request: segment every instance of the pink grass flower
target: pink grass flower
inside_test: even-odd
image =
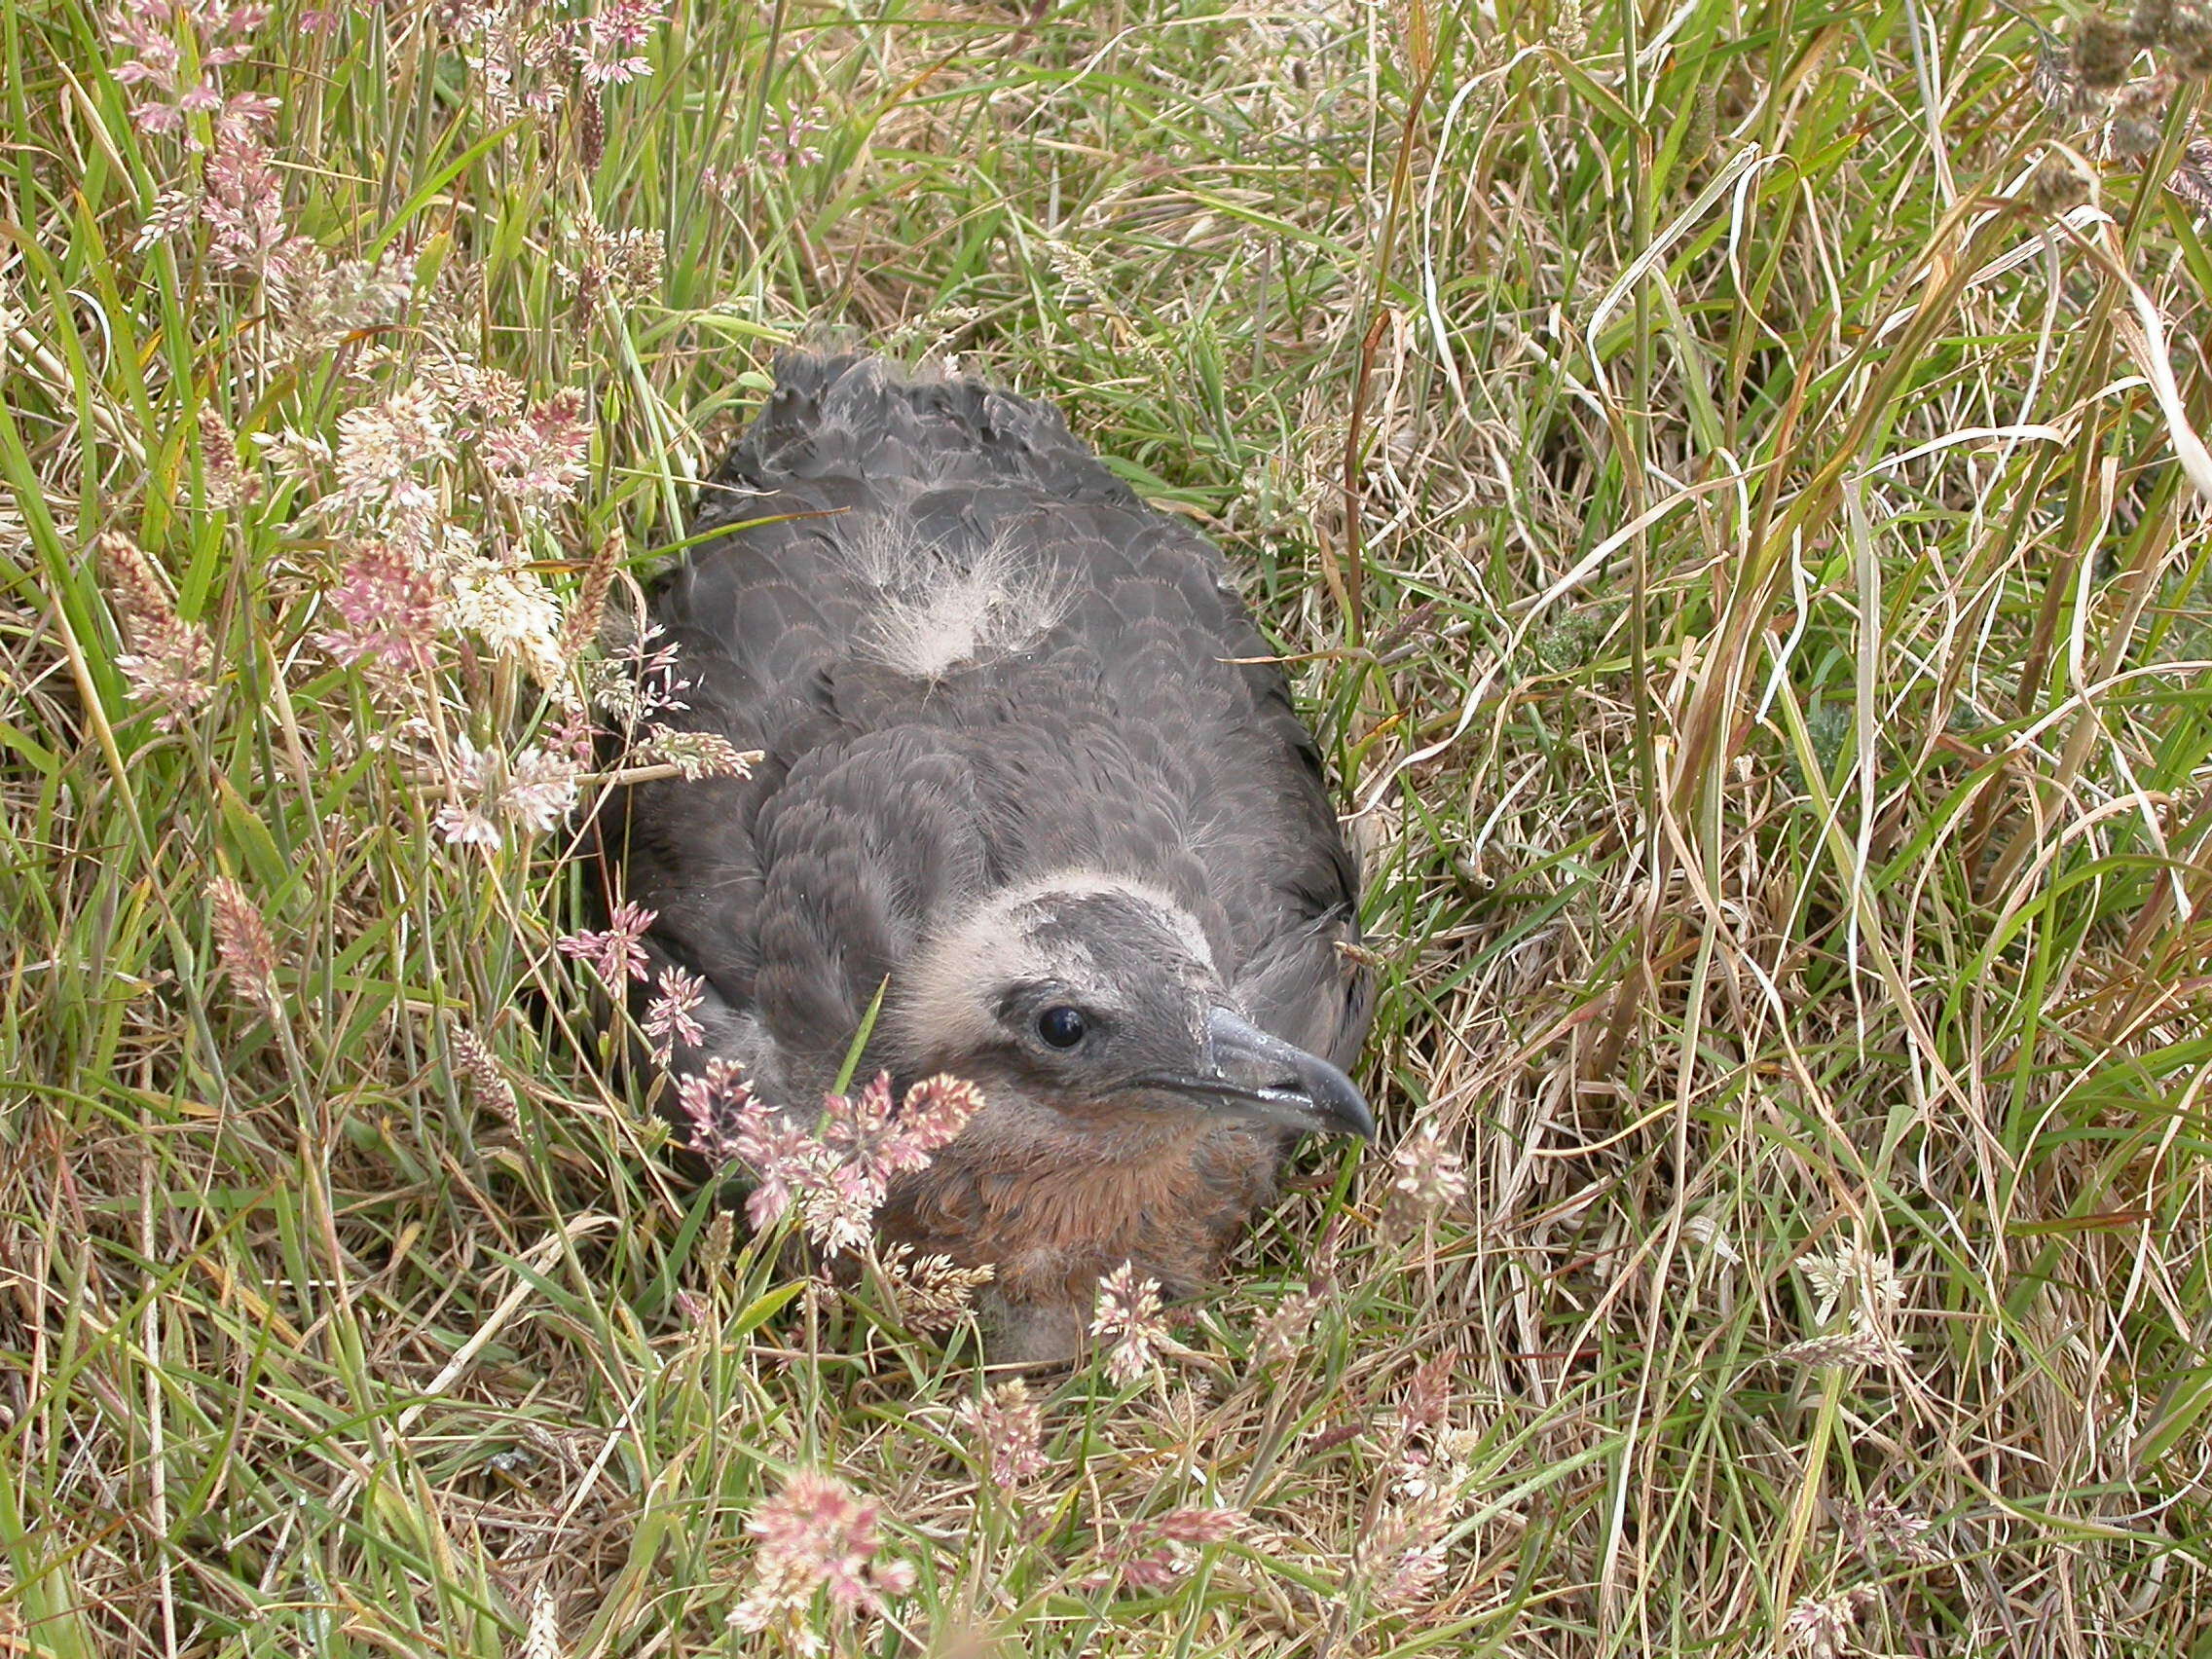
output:
[[[156,729],[174,730],[214,696],[214,648],[204,625],[180,619],[166,589],[145,553],[127,537],[110,532],[99,536],[94,546],[112,608],[131,649],[113,658],[137,699],[156,706]]]
[[[815,165],[824,159],[824,152],[811,141],[814,136],[829,131],[827,112],[819,106],[802,112],[793,112],[781,128],[763,131],[756,142],[756,154],[761,164],[773,169]]]
[[[790,1477],[777,1494],[758,1505],[747,1522],[747,1530],[757,1540],[752,1584],[727,1621],[736,1631],[758,1632],[777,1626],[789,1628],[793,1615],[803,1615],[817,1592],[826,1592],[834,1617],[846,1622],[865,1609],[881,1612],[888,1599],[910,1592],[916,1575],[910,1563],[884,1556],[879,1529],[881,1509],[876,1501],[859,1496],[835,1478],[803,1469]]]
[[[1162,1594],[1172,1589],[1192,1572],[1198,1551],[1236,1535],[1247,1524],[1247,1517],[1236,1509],[1203,1505],[1181,1508],[1137,1523],[1103,1552],[1104,1564],[1080,1581],[1088,1589],[1106,1589],[1117,1579],[1130,1589],[1145,1594]]]
[[[766,1229],[794,1211],[807,1236],[831,1254],[857,1248],[866,1241],[894,1176],[925,1166],[932,1155],[958,1135],[980,1105],[980,1095],[969,1085],[950,1078],[933,1078],[911,1088],[895,1109],[889,1076],[880,1076],[854,1096],[826,1096],[820,1127],[811,1127],[757,1100],[726,1060],[715,1059],[702,1074],[676,1079],[678,1101],[689,1126],[686,1138],[692,1149],[718,1165],[736,1162],[755,1180],[746,1214],[755,1229]],[[676,1032],[674,1014],[656,1022],[657,999],[644,1023],[648,1035],[663,1039]],[[682,1002],[690,977],[677,970],[676,1001]],[[668,1000],[670,975],[662,975],[663,1000]]]
[[[599,87],[626,84],[650,74],[650,63],[641,51],[666,14],[666,0],[606,0],[596,15],[578,20],[570,30],[569,45],[581,78],[588,86]]]
[[[837,1161],[832,1155],[827,1159],[821,1176],[797,1196],[801,1225],[808,1236],[819,1246],[832,1255],[859,1249],[871,1235],[875,1212],[885,1197],[882,1189],[857,1165]]]
[[[280,183],[267,147],[252,129],[252,121],[226,122],[204,168],[201,219],[209,232],[208,258],[215,270],[283,285],[313,258],[313,245],[291,235]]]
[[[649,977],[649,959],[641,941],[658,916],[656,911],[626,901],[611,913],[608,927],[603,931],[580,931],[561,938],[556,944],[561,953],[591,965],[608,987],[617,987],[630,980],[645,981]]]
[[[1311,1325],[1323,1307],[1323,1292],[1317,1280],[1304,1290],[1293,1292],[1285,1296],[1260,1329],[1253,1349],[1255,1363],[1260,1366],[1285,1364],[1305,1346]]]
[[[1392,1187],[1423,1210],[1440,1210],[1462,1200],[1468,1188],[1462,1159],[1445,1147],[1435,1124],[1425,1124],[1405,1139],[1390,1159],[1395,1172]]]
[[[206,892],[211,925],[222,965],[237,991],[271,1019],[278,1017],[281,1006],[276,977],[277,961],[274,939],[263,915],[237,880],[219,875],[209,882]]]
[[[487,428],[482,439],[483,460],[495,485],[531,515],[539,515],[571,498],[584,477],[592,425],[583,416],[583,394],[574,388],[566,388],[530,408],[520,419]]]
[[[642,1027],[655,1043],[654,1057],[666,1064],[678,1041],[693,1047],[704,1041],[705,1031],[692,1014],[704,1002],[705,983],[702,977],[681,968],[667,968],[657,977],[657,993],[648,1006]]]
[[[734,1158],[753,1173],[756,1184],[747,1202],[747,1221],[757,1231],[772,1227],[796,1206],[802,1209],[806,1199],[828,1184],[833,1160],[820,1139],[803,1127],[764,1108],[754,1117],[739,1124],[733,1143]]]
[[[171,134],[184,132],[190,116],[223,111],[226,103],[220,81],[220,71],[250,55],[250,38],[269,18],[266,7],[244,5],[227,10],[193,0],[180,7],[164,0],[121,0],[104,18],[114,78],[119,84],[138,88],[149,94],[129,109],[132,121],[143,132]],[[189,86],[182,83],[184,56],[180,31],[194,41],[198,74]]]
[[[655,28],[664,20],[667,11],[667,0],[608,0],[595,20],[609,41],[618,47],[633,50],[644,46]]]
[[[757,1117],[761,1109],[736,1064],[718,1056],[709,1060],[703,1073],[682,1075],[675,1080],[678,1106],[689,1124],[686,1140],[691,1149],[719,1166],[738,1156],[737,1143],[744,1124]],[[641,980],[646,977],[642,951],[633,975]],[[615,917],[629,910],[649,917],[652,913],[625,903]],[[603,966],[601,971],[610,985],[616,981]],[[608,934],[580,938],[607,939]]]
[[[1132,1263],[1125,1261],[1099,1281],[1091,1335],[1111,1342],[1104,1363],[1108,1377],[1124,1387],[1141,1378],[1152,1366],[1157,1350],[1166,1340],[1166,1327],[1161,1312],[1159,1279],[1138,1276]]]
[[[1791,1650],[1810,1655],[1812,1659],[1841,1659],[1853,1650],[1853,1631],[1864,1613],[1879,1603],[1878,1592],[1863,1584],[1825,1598],[1806,1597],[1795,1603],[1784,1619],[1783,1633]]]
[[[437,586],[429,574],[389,545],[374,543],[358,548],[344,565],[340,582],[327,594],[327,603],[339,619],[337,625],[315,635],[316,643],[343,666],[366,662],[387,670],[419,674],[427,667],[438,627]]]
[[[1043,1451],[1044,1407],[1031,1397],[1027,1383],[1018,1378],[990,1388],[980,1398],[963,1403],[960,1414],[977,1450],[983,1455],[992,1484],[1010,1493],[1027,1485],[1046,1470],[1048,1462]]]
[[[888,1073],[880,1073],[854,1096],[826,1096],[823,1138],[844,1158],[860,1168],[878,1194],[878,1202],[893,1177],[926,1167],[934,1154],[956,1139],[979,1106],[979,1095],[971,1084],[946,1076],[936,1076],[910,1088],[901,1108],[892,1107],[892,1083]]]
[[[132,123],[141,132],[151,135],[166,135],[181,132],[185,124],[184,113],[172,104],[148,100],[131,105],[129,112]]]

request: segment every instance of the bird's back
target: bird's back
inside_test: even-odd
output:
[[[767,756],[753,779],[647,786],[632,793],[625,855],[628,892],[660,912],[657,948],[709,979],[736,1049],[768,1068],[839,1048],[932,914],[995,887],[1086,866],[1156,884],[1199,917],[1259,1022],[1311,1051],[1347,1063],[1365,1031],[1366,986],[1334,948],[1356,936],[1356,874],[1340,836],[1315,750],[1262,642],[1212,545],[1183,523],[1147,507],[1072,436],[1053,409],[961,378],[908,375],[866,355],[795,353],[779,362],[777,389],[704,493],[693,533],[725,528],[661,582],[651,601],[690,682],[682,722]]]

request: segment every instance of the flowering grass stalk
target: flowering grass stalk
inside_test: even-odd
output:
[[[738,1166],[755,1184],[746,1208],[754,1227],[764,1230],[794,1210],[807,1236],[831,1253],[856,1249],[870,1236],[875,1214],[898,1175],[925,1168],[931,1157],[955,1139],[981,1104],[974,1086],[942,1075],[913,1085],[895,1107],[891,1078],[882,1073],[854,1094],[825,1096],[819,1124],[811,1128],[755,1095],[736,1065],[718,1057],[700,1072],[677,1079],[677,1099],[690,1148],[718,1166]],[[678,994],[690,995],[689,983],[679,983]]]

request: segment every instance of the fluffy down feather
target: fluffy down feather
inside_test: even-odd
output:
[[[767,756],[751,779],[645,784],[613,810],[608,840],[630,897],[659,911],[651,950],[708,981],[707,1050],[739,1057],[767,1095],[808,1106],[833,1074],[879,985],[891,991],[867,1059],[904,1081],[928,1068],[966,1072],[989,1102],[966,1137],[892,1197],[885,1231],[998,1269],[1002,1353],[1057,1358],[1077,1346],[1095,1276],[1126,1258],[1185,1294],[1202,1284],[1253,1207],[1268,1199],[1289,1132],[1140,1089],[1077,1087],[993,1029],[987,985],[1039,967],[1016,940],[974,941],[1008,893],[1097,883],[1147,895],[1159,937],[1142,911],[1056,947],[1126,978],[1169,974],[1271,1034],[1341,1068],[1355,1056],[1369,1020],[1370,983],[1337,946],[1356,940],[1356,871],[1339,832],[1318,756],[1278,668],[1243,660],[1267,653],[1215,548],[1182,522],[1148,508],[1074,438],[1053,409],[964,379],[907,376],[866,355],[796,353],[779,362],[776,391],[703,494],[694,532],[730,526],[659,582],[651,601],[691,682],[683,723]],[[1166,987],[1123,1023],[1178,1020]]]

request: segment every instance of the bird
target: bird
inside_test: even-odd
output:
[[[647,614],[687,682],[670,721],[759,755],[749,776],[639,782],[625,791],[606,843],[624,897],[653,915],[642,942],[653,967],[697,977],[697,1043],[675,1042],[668,1067],[734,1064],[756,1094],[799,1115],[836,1084],[865,1026],[864,1069],[901,1082],[946,1074],[973,1084],[982,1102],[956,1140],[892,1184],[874,1223],[881,1239],[991,1272],[981,1303],[986,1352],[1016,1365],[1072,1361],[1086,1351],[1100,1279],[1125,1268],[1178,1300],[1206,1291],[1305,1134],[1376,1137],[1372,1108],[1348,1075],[1370,1026],[1376,987],[1360,931],[1360,874],[1340,828],[1318,747],[1216,547],[1185,520],[1149,506],[1079,439],[1055,408],[940,366],[912,368],[862,350],[810,348],[778,357],[772,391],[702,492],[680,562],[650,585]]]

